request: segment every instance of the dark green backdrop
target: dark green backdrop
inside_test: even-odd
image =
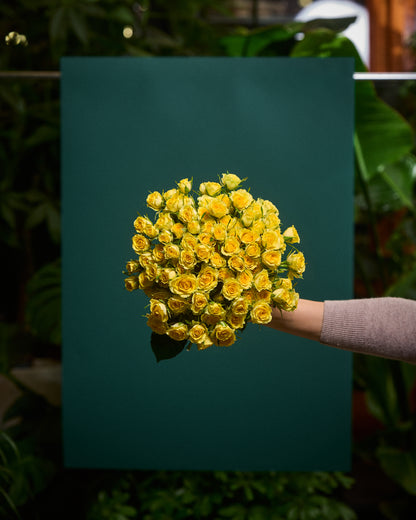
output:
[[[307,259],[307,272],[297,288],[305,299],[339,299],[352,297],[353,219],[353,63],[352,59],[228,58],[65,58],[62,63],[63,313],[64,352],[63,410],[65,462],[69,467],[229,470],[348,470],[350,461],[351,354],[251,324],[233,347],[184,352],[174,359],[156,364],[150,345],[150,331],[143,316],[147,299],[137,292],[125,292],[122,271],[127,260],[134,257],[130,246],[136,212],[148,212],[144,202],[149,191],[170,189],[180,178],[193,177],[196,187],[228,170],[248,179],[253,196],[270,199],[279,207],[283,227],[295,224],[301,236],[301,247]]]

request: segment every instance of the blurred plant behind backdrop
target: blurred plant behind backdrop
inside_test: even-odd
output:
[[[0,373],[19,391],[3,417],[4,432],[0,439],[0,517],[5,518],[112,518],[227,518],[240,519],[303,518],[354,519],[353,509],[369,518],[407,519],[416,505],[415,369],[412,365],[355,355],[355,391],[364,397],[371,432],[355,437],[353,476],[357,484],[345,475],[322,473],[303,474],[195,473],[70,471],[62,469],[60,405],[44,396],[18,376],[19,369],[30,368],[38,359],[60,360],[61,333],[60,312],[60,233],[59,82],[54,79],[1,78],[0,83],[1,136],[0,145],[0,252],[3,268],[0,331]],[[141,2],[106,0],[9,0],[0,4],[0,70],[58,70],[61,55],[125,56],[180,55],[267,56],[355,56],[357,72],[365,69],[352,44],[338,34],[352,20],[302,23],[295,22],[260,28],[238,26],[232,16],[232,2],[213,0],[165,0]],[[395,93],[366,82],[356,82],[356,128],[354,140],[356,163],[356,204],[355,293],[357,297],[389,295],[416,298],[415,164],[413,133],[416,93],[414,81],[396,85]],[[384,490],[371,495],[361,479],[363,471],[371,474]],[[380,98],[380,94],[389,99],[389,105]]]

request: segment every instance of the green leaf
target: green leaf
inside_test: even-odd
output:
[[[410,152],[413,147],[413,133],[410,126],[401,115],[379,98],[372,83],[368,81],[355,81],[355,111],[356,151],[359,144],[365,169],[362,173],[366,181],[378,173],[379,168],[397,161]],[[353,57],[355,61],[355,71],[364,72],[366,68],[352,42],[348,39],[338,35],[332,31],[322,29],[306,34],[304,39],[295,46],[291,53],[291,57]]]
[[[151,337],[151,346],[156,358],[157,362],[163,360],[170,359],[178,355],[184,348],[188,340],[176,341],[171,338],[165,334],[161,335],[152,332]]]
[[[382,468],[388,476],[399,484],[409,493],[416,496],[416,452],[414,451],[410,452],[402,451],[394,447],[380,446],[376,453]]]

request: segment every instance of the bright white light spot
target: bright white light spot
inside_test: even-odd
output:
[[[123,29],[123,34],[124,38],[128,39],[132,37],[133,35],[133,30],[132,26],[125,26]]]

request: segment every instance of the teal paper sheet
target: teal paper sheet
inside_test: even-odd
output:
[[[150,347],[150,331],[144,317],[147,298],[138,291],[127,293],[122,272],[126,261],[134,257],[131,244],[137,212],[154,215],[144,204],[149,191],[171,189],[179,179],[193,177],[195,189],[203,181],[217,181],[219,175],[227,170],[244,178],[253,196],[271,200],[279,208],[283,229],[293,224],[298,229],[307,263],[306,273],[297,288],[303,298],[320,300],[352,298],[353,262],[353,132],[354,92],[352,59],[226,58],[64,58],[62,65],[63,319],[63,413],[65,465],[69,467],[186,470],[348,470],[350,465],[350,433],[352,361],[350,353],[250,324],[236,344],[228,348],[184,351],[174,359],[157,363]]]

